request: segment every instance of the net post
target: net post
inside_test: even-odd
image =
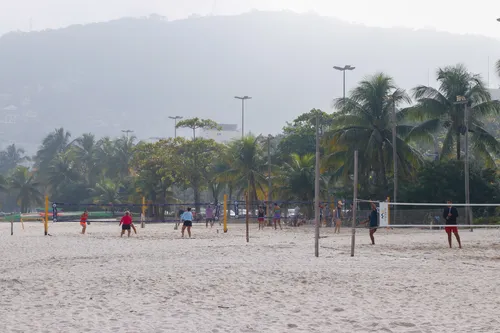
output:
[[[145,228],[145,213],[146,207],[145,202],[145,198],[143,195],[142,199],[142,203],[141,216],[141,228]]]
[[[224,194],[223,203],[223,229],[224,233],[227,233],[228,230],[227,225],[227,194]]]
[[[388,206],[388,227],[387,225],[386,230],[390,230],[391,218],[391,208],[390,210],[391,205],[389,204],[390,202],[390,197],[388,196],[386,200],[387,200]],[[394,210],[396,209],[394,208],[393,208]],[[394,216],[395,218],[395,213]],[[394,205],[393,207],[395,207]]]
[[[245,194],[246,213],[245,221],[246,225],[246,241],[248,244],[249,240],[249,191],[247,190]]]
[[[358,184],[358,152],[357,149],[354,153],[354,181],[353,198],[352,219],[352,226],[351,247],[351,257],[354,257],[355,247],[355,238],[356,228],[357,206]]]
[[[11,222],[11,235],[12,237],[14,233],[13,231],[13,227],[14,215],[12,215]],[[23,213],[20,213],[20,217],[21,215]]]
[[[44,225],[44,235],[48,235],[48,221],[49,203],[49,199],[47,194],[45,197],[45,208]]]

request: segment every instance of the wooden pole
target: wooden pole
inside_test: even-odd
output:
[[[358,153],[357,149],[354,153],[354,181],[353,198],[352,219],[352,227],[351,248],[351,257],[355,256],[354,255],[355,249],[355,238],[356,228],[357,206],[358,184]]]
[[[315,173],[315,201],[314,199],[315,210],[315,256],[319,258],[319,239],[320,217],[319,198],[320,190],[319,186],[320,182],[319,183],[320,173],[320,166],[319,168],[320,163],[319,136],[319,116],[316,116],[316,150]]]
[[[248,244],[249,240],[249,194],[248,189],[245,196],[246,204],[246,241]]]
[[[49,204],[49,199],[47,195],[45,197],[45,209],[44,226],[44,235],[48,235],[48,222]]]
[[[14,215],[12,215],[11,220],[11,237],[13,234],[13,225]],[[21,215],[23,213],[20,213],[20,217]]]
[[[143,195],[142,199],[142,203],[141,220],[141,228],[145,228],[145,215],[146,207],[145,198]]]
[[[227,225],[227,194],[224,194],[223,203],[223,229],[224,233],[227,233],[228,230]]]

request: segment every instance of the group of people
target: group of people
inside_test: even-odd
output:
[[[448,236],[449,247],[452,248],[452,234],[454,234],[460,249],[462,247],[457,225],[458,211],[452,204],[452,200],[447,200],[447,206],[443,212],[443,217],[446,221],[446,225],[445,230]],[[374,235],[378,228],[379,224],[378,220],[379,216],[376,204],[371,202],[371,209],[370,213],[365,221],[360,224],[369,224],[369,234],[372,245],[376,245]],[[181,235],[183,238],[186,230],[191,239],[191,231],[193,220],[193,213],[191,207],[187,207],[186,211],[182,210],[179,213],[182,224]],[[126,231],[129,238],[133,229],[136,235],[137,231],[132,219],[132,214],[127,210],[118,225],[121,226],[121,236],[122,238]],[[334,233],[340,233],[341,221],[343,217],[343,203],[338,201],[335,211],[335,228]],[[276,203],[273,204],[273,224],[276,231],[279,226],[282,231],[281,220],[281,207]],[[265,206],[261,205],[258,209],[257,216],[259,226],[259,230],[264,230],[265,222],[266,211]],[[214,209],[209,205],[206,209],[206,229],[209,224],[212,228],[215,222]],[[88,220],[89,214],[87,208],[80,217],[81,233],[85,235],[87,224],[91,224]],[[297,217],[300,212],[300,208],[296,207],[294,213]]]
[[[121,236],[122,238],[125,233],[127,230],[128,236],[129,238],[131,234],[131,230],[134,230],[134,233],[137,234],[137,231],[135,225],[133,224],[132,217],[131,213],[127,210],[124,215],[121,219],[119,225],[120,227],[121,225]],[[80,217],[80,225],[82,228],[81,234],[85,234],[87,225],[91,223],[88,220],[89,214],[87,209],[85,209],[85,210]]]

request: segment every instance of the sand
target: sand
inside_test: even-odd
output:
[[[16,223],[14,236],[10,236],[10,225],[3,222],[0,226],[0,332],[232,332],[500,332],[500,286],[500,230],[461,231],[464,249],[448,249],[444,231],[402,230],[379,230],[376,234],[377,245],[371,247],[366,230],[360,230],[357,236],[356,257],[350,258],[350,230],[343,229],[341,235],[332,235],[332,229],[321,228],[320,258],[314,258],[314,231],[311,227],[291,228],[276,232],[270,228],[259,232],[256,225],[252,224],[250,244],[245,242],[243,225],[231,226],[228,234],[223,234],[221,228],[205,229],[205,225],[194,225],[192,239],[180,239],[180,232],[174,230],[172,225],[151,224],[129,239],[120,237],[118,224],[91,223],[85,236],[80,235],[78,223],[49,224],[52,237],[44,237],[42,223],[25,223],[25,231]]]

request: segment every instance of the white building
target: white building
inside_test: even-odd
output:
[[[500,89],[489,89],[491,96],[492,100],[500,100]]]
[[[218,143],[227,143],[235,139],[239,139],[241,136],[241,132],[238,128],[237,124],[218,124],[221,129],[203,129],[201,135],[204,139],[212,139]]]

